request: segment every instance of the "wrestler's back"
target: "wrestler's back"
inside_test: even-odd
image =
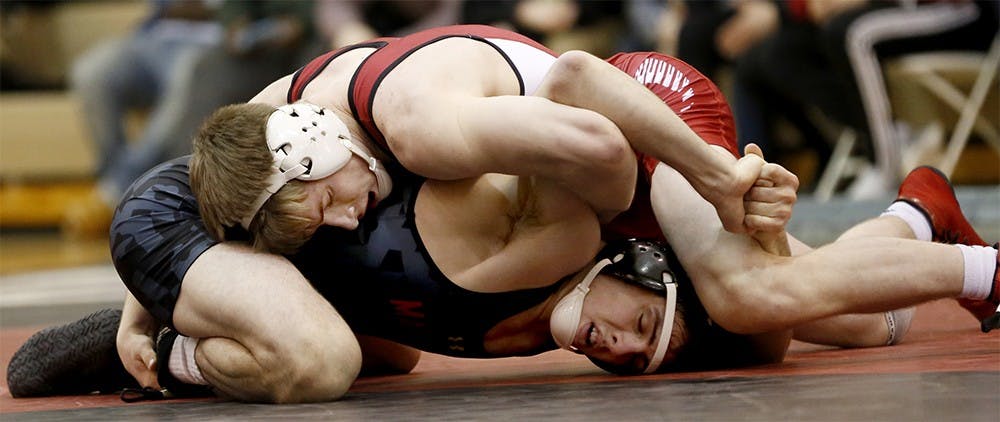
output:
[[[419,96],[408,99],[419,100],[420,96],[436,96],[446,93],[450,95],[466,95],[478,97],[487,97],[501,95],[521,95],[518,79],[507,60],[492,45],[465,37],[453,37],[440,40],[416,49],[387,74],[382,81],[374,102],[374,111],[376,116],[383,112],[394,111],[400,100],[406,100],[408,96]]]
[[[485,97],[503,95],[521,95],[521,81],[503,55],[488,43],[462,37],[450,37],[414,48],[397,64],[383,74],[384,69],[376,65],[381,78],[374,97],[370,99],[377,126],[387,135],[405,137],[427,120],[429,110],[454,110],[446,102],[458,97]],[[350,50],[336,56],[306,85],[299,100],[338,110],[343,117],[352,115],[350,101],[352,80],[356,79],[358,69],[376,49],[363,47]],[[250,101],[278,106],[287,103],[293,75],[289,75],[268,86]],[[356,139],[369,139],[368,135],[355,119],[342,119]],[[367,105],[355,104],[360,108]],[[367,98],[359,97],[360,102]]]

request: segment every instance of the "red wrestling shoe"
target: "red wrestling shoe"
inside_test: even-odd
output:
[[[953,188],[945,175],[933,167],[923,166],[911,171],[900,186],[897,201],[905,201],[922,212],[931,223],[934,242],[983,246],[988,245],[967,221],[955,196]],[[997,310],[1000,300],[1000,282],[995,274],[993,290],[987,300],[957,299],[960,305],[982,322],[982,330],[986,332],[1000,325],[1000,315]]]
[[[930,220],[933,236],[932,241],[943,243],[982,246],[988,245],[976,232],[966,219],[957,200],[952,186],[945,175],[935,168],[927,166],[922,166],[911,171],[900,186],[897,201],[904,201],[921,211]]]

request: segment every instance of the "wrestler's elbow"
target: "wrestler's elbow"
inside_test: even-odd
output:
[[[577,124],[574,133],[566,137],[566,141],[563,166],[563,179],[584,183],[587,192],[579,192],[601,216],[614,215],[629,208],[634,193],[637,173],[637,163],[635,154],[624,137],[616,126],[602,116],[592,113],[597,118]]]
[[[616,170],[631,164],[629,171],[634,171],[635,156],[627,140],[617,126],[607,118],[595,112],[582,110],[579,117],[572,120],[570,131],[565,137],[567,143],[565,150],[570,151],[575,160],[585,163],[588,171],[593,171],[595,166],[601,166]]]
[[[566,102],[572,105],[574,96],[585,93],[580,90],[585,88],[598,66],[606,64],[603,60],[584,51],[572,50],[560,55],[556,60],[546,76],[541,89],[547,97],[558,102]]]
[[[771,276],[765,271],[758,269],[749,269],[744,271],[718,275],[722,289],[712,296],[710,301],[704,303],[706,310],[714,322],[728,331],[738,334],[750,335],[782,329],[787,315],[791,315],[794,301],[789,297],[771,288],[767,278]]]

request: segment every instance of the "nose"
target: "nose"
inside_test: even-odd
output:
[[[645,341],[639,336],[634,333],[624,332],[619,331],[611,334],[608,345],[608,350],[617,355],[621,355],[639,353],[644,353],[649,343]]]

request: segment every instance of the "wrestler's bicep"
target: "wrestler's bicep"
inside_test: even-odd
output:
[[[502,96],[484,97],[465,94],[429,94],[424,96],[409,96],[414,103],[406,103],[386,95],[377,97],[374,109],[377,123],[392,151],[408,169],[429,178],[449,180],[476,176],[487,173],[497,173],[517,175],[538,175],[559,181],[568,164],[579,163],[581,172],[587,167],[592,172],[603,171],[609,160],[631,160],[632,166],[625,169],[634,172],[634,159],[621,132],[606,118],[592,111],[561,105],[540,97],[522,96]]]
[[[712,252],[712,248],[717,245],[727,232],[723,229],[720,221],[711,204],[699,195],[685,178],[673,168],[661,163],[655,169],[652,177],[650,197],[657,220],[666,239],[672,244],[682,262],[696,259]]]
[[[380,91],[373,104],[375,123],[393,154],[406,169],[424,177],[440,180],[453,180],[481,175],[489,172],[480,154],[464,133],[459,110],[467,100],[454,94],[440,93],[415,94],[406,92],[389,94]]]

